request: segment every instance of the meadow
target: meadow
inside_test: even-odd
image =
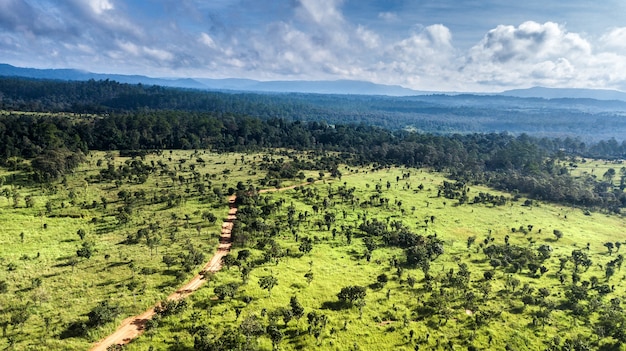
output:
[[[243,167],[242,154],[217,154],[206,151],[169,151],[158,154],[149,154],[142,157],[120,157],[118,153],[91,152],[82,166],[73,173],[50,185],[33,184],[21,171],[1,171],[0,222],[2,226],[0,237],[0,261],[2,265],[0,304],[3,337],[0,341],[1,348],[32,349],[85,350],[93,343],[114,330],[123,317],[141,312],[170,294],[183,282],[195,273],[202,260],[208,260],[217,246],[222,221],[228,213],[227,196],[242,180],[255,181],[254,161]],[[114,320],[96,328],[89,328],[87,314],[103,300],[117,307]],[[168,264],[163,263],[163,257],[168,257]]]
[[[177,311],[164,313],[150,324],[146,333],[123,348],[129,350],[275,349],[370,350],[463,349],[560,350],[580,344],[607,350],[622,350],[619,331],[623,321],[624,277],[619,259],[625,221],[622,216],[536,201],[472,184],[459,184],[430,169],[341,165],[333,172],[312,167],[321,157],[276,150],[274,154],[218,154],[207,151],[176,151],[133,155],[92,151],[83,165],[72,174],[50,185],[31,184],[20,171],[2,170],[0,257],[4,269],[0,279],[0,320],[3,336],[0,347],[11,349],[82,350],[114,331],[124,317],[140,313],[162,300],[191,277],[216,249],[221,223],[228,211],[227,196],[236,192],[241,198],[234,248],[224,269],[216,274]],[[337,295],[346,287],[361,287],[365,293],[343,301]],[[257,193],[254,188],[268,189],[304,183],[305,178],[310,184],[275,192]],[[293,165],[309,159],[310,164],[299,172],[293,172]],[[606,320],[616,310],[621,318]],[[279,173],[292,175],[280,180]],[[437,250],[426,255],[424,248]]]
[[[290,190],[259,195],[257,206],[277,204],[278,210],[267,216],[261,216],[264,229],[257,233],[253,219],[242,225],[250,234],[249,240],[231,253],[234,258],[247,250],[251,256],[237,261],[211,278],[209,284],[192,296],[185,311],[159,319],[154,328],[126,347],[130,350],[158,349],[227,349],[231,347],[291,350],[307,349],[334,350],[498,349],[523,350],[568,349],[577,345],[591,345],[595,348],[617,350],[623,348],[617,339],[609,337],[608,321],[601,316],[611,308],[619,308],[624,296],[624,275],[617,270],[609,275],[606,270],[619,254],[604,245],[623,241],[624,217],[536,201],[475,185],[467,186],[468,201],[446,198],[441,193],[446,177],[426,169],[368,167],[358,169],[343,167],[343,177]],[[398,229],[397,222],[416,236],[435,237],[443,243],[443,253],[431,261],[428,272],[406,262],[406,252],[358,229],[361,224],[375,219],[391,232]],[[366,295],[352,303],[339,301],[338,294],[346,286],[365,286]],[[472,199],[482,193],[501,199],[501,204],[477,203]],[[232,297],[217,298],[219,288],[231,284],[238,286]],[[485,254],[490,246],[512,249],[496,259]],[[289,303],[294,296],[305,310],[297,319]],[[581,252],[591,260],[584,270],[579,268],[575,252]],[[300,249],[304,237],[311,239],[312,248],[309,252]],[[272,256],[270,248],[279,245],[281,254]],[[267,277],[275,277],[275,284],[267,290]],[[292,227],[293,217],[306,218]],[[328,215],[333,218],[327,226]]]

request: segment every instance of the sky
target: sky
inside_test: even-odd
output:
[[[101,73],[136,74],[154,77],[243,78],[262,80],[361,80],[427,91],[493,92],[534,86],[626,90],[626,0],[529,0],[521,1],[497,0],[125,0],[0,0],[0,62],[22,67],[47,68],[72,68]]]

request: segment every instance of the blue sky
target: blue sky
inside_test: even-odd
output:
[[[158,77],[249,78],[263,80],[320,80],[351,79],[398,85],[426,91],[497,91],[535,86],[626,89],[626,2],[621,0],[519,1],[489,0],[388,0],[279,0],[273,1],[237,0],[0,0],[0,61],[22,67],[53,68],[74,68],[103,73],[139,74]]]

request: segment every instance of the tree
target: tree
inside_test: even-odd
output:
[[[81,241],[84,240],[86,234],[85,230],[81,228],[77,231],[77,235],[78,235]]]
[[[252,338],[262,335],[265,330],[259,319],[256,315],[251,315],[244,319],[239,327],[239,329],[246,338],[246,348],[247,350]]]
[[[304,308],[299,302],[296,296],[291,296],[290,301],[290,306],[293,317],[297,320],[299,320],[304,314]]]
[[[312,241],[309,237],[303,237],[301,240],[300,246],[299,247],[299,251],[305,254],[310,252],[312,249],[313,248]]]
[[[95,327],[103,325],[112,321],[116,318],[120,311],[119,307],[110,304],[109,301],[106,300],[101,302],[87,314],[88,318],[88,325]]]
[[[554,229],[553,232],[554,236],[555,236],[557,241],[563,237],[563,232],[557,229]]]
[[[467,238],[467,249],[470,249],[471,245],[475,242],[476,238],[476,236],[471,236]]]
[[[228,269],[230,269],[230,267],[237,265],[238,261],[237,260],[233,255],[229,254],[228,254],[224,256],[223,256],[221,260],[223,265]]]
[[[30,317],[32,313],[28,310],[27,306],[20,306],[18,307],[13,309],[13,310],[10,316],[10,324],[14,327],[22,327]]]
[[[96,251],[94,247],[95,245],[91,242],[87,241],[83,241],[81,246],[76,252],[78,257],[89,259],[93,254]]]
[[[28,208],[32,208],[34,205],[34,200],[32,196],[28,195],[25,198],[25,206]]]
[[[245,249],[238,251],[237,260],[240,261],[246,261],[251,255],[251,254],[250,250],[246,249]]]
[[[612,242],[607,242],[602,245],[605,246],[608,250],[610,257],[612,254],[612,252],[614,248],[614,243]]]
[[[307,281],[308,284],[310,285],[314,278],[314,273],[312,271],[308,271],[304,276]]]
[[[164,255],[162,259],[162,261],[167,267],[167,269],[169,269],[178,262],[177,258],[175,256],[169,255]]]
[[[271,275],[259,278],[259,287],[268,291],[269,296],[271,296],[271,291],[278,283],[278,282],[277,278]]]
[[[388,277],[385,273],[383,273],[377,276],[377,283],[380,285],[378,286],[383,286],[387,283],[389,278]]]
[[[4,294],[4,293],[8,292],[8,288],[9,288],[8,284],[6,280],[2,280],[1,282],[0,280],[0,294]]]
[[[237,283],[229,283],[217,286],[214,288],[214,292],[217,296],[219,300],[223,300],[227,297],[233,298],[238,290],[239,286]]]
[[[341,291],[337,295],[338,299],[344,303],[349,303],[351,306],[356,301],[360,299],[364,299],[366,296],[366,288],[361,286],[348,286],[341,289]]]
[[[369,237],[365,237],[363,240],[363,242],[368,252],[373,252],[377,247],[377,245],[373,238]]]
[[[626,326],[626,317],[622,311],[618,309],[612,308],[606,308],[606,310],[600,313],[598,321],[596,325],[596,329],[602,330],[605,336],[610,336],[621,342],[626,342],[626,333],[623,331]]]
[[[613,180],[616,174],[616,173],[615,169],[611,168],[609,168],[603,175],[604,180],[611,184],[613,184]]]
[[[407,284],[412,288],[414,287],[415,283],[417,283],[417,279],[411,275],[408,275],[407,279],[406,280]]]
[[[309,323],[309,327],[308,329],[309,335],[314,335],[317,339],[320,336],[328,321],[328,317],[325,315],[316,311],[312,311],[307,314],[307,319]]]
[[[280,342],[281,342],[284,336],[284,335],[276,325],[270,325],[266,328],[266,332],[272,342],[273,348],[274,350],[278,350]]]

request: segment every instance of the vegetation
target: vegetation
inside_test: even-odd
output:
[[[189,326],[202,324],[209,335],[203,339],[213,345],[227,345],[234,349],[294,349],[307,348],[344,350],[372,348],[410,350],[419,349],[492,349],[567,350],[574,344],[593,349],[620,349],[619,333],[624,283],[616,253],[609,254],[604,244],[619,239],[625,219],[614,215],[608,216],[538,201],[529,206],[524,198],[475,185],[468,192],[468,198],[483,193],[506,199],[501,206],[471,201],[461,204],[437,195],[448,180],[432,170],[400,168],[355,168],[342,166],[342,179],[246,198],[248,205],[240,207],[238,237],[245,237],[231,255],[245,250],[250,256],[234,268],[217,273],[211,285],[191,296],[191,309],[178,316],[161,320],[159,329],[149,337],[143,337],[127,346],[131,350],[141,350],[158,343],[167,347],[177,340],[181,349],[190,349],[199,336]],[[236,291],[227,299],[214,299],[224,285],[237,285]],[[245,334],[251,317],[265,333]],[[298,249],[305,238],[311,238],[312,249],[306,253]],[[269,293],[266,287],[271,276],[278,282]],[[335,213],[335,220],[327,228],[325,216]],[[563,236],[557,241],[552,233],[559,227]],[[309,282],[304,275],[313,272],[316,278]],[[195,312],[198,319],[193,324],[190,317]],[[598,328],[611,331],[597,334]]]
[[[433,95],[400,97],[310,94],[279,94],[229,93],[179,89],[154,86],[123,84],[111,80],[78,82],[49,81],[0,76],[0,91],[4,92],[0,100],[0,109],[9,111],[58,112],[95,115],[149,111],[209,112],[220,116],[237,115],[265,119],[278,118],[289,121],[314,122],[325,121],[329,124],[347,125],[354,124],[365,124],[392,130],[408,130],[435,134],[508,132],[518,134],[524,133],[540,137],[568,139],[568,144],[579,148],[582,144],[615,138],[626,134],[626,123],[623,118],[626,103],[621,101],[598,101],[590,99],[554,99],[518,98],[502,96],[455,95]],[[608,148],[614,147],[610,142],[603,145]]]
[[[201,108],[167,109],[191,95],[191,104],[214,99],[217,107],[238,100],[231,96],[117,84],[113,82],[62,83],[3,79],[2,84],[16,88],[1,100],[6,107],[47,113],[9,112],[0,117],[0,220],[4,225],[0,237],[0,323],[4,337],[0,346],[9,349],[83,349],[113,331],[122,319],[156,304],[156,317],[147,324],[145,335],[124,348],[142,350],[152,347],[185,350],[366,349],[519,349],[546,350],[621,349],[624,342],[622,231],[626,223],[621,211],[626,205],[626,168],[620,158],[626,151],[626,144],[614,140],[585,145],[578,141],[497,134],[433,135],[358,125],[279,119],[271,108],[265,120],[222,111],[198,112]],[[165,298],[201,267],[218,245],[221,222],[228,214],[227,196],[236,195],[237,216],[232,229],[233,250],[221,260],[226,269],[214,275],[202,272],[209,284],[186,300],[170,301]],[[593,154],[607,157],[607,162],[581,157]],[[262,108],[256,96],[246,108]],[[108,101],[96,100],[99,93]]]

